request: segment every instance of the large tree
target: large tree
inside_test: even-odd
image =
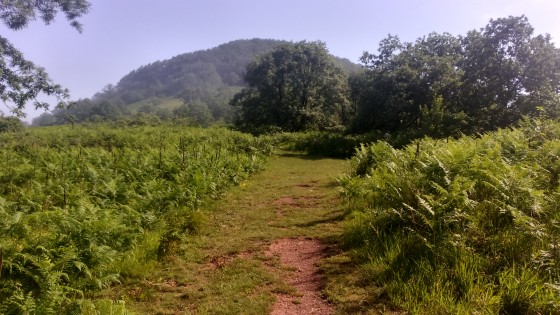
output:
[[[440,110],[451,109],[458,101],[456,96],[461,72],[456,66],[461,57],[461,50],[460,41],[452,35],[446,33],[442,34],[432,33],[427,36],[420,38],[415,43],[401,43],[397,36],[390,36],[380,42],[379,54],[373,54],[365,53],[362,60],[367,70],[350,80],[353,101],[356,105],[358,112],[353,126],[355,131],[379,130],[391,133],[401,132],[412,129],[422,129],[424,124],[428,122],[423,117],[426,110],[432,111],[433,104],[437,99]]]
[[[23,109],[27,103],[32,102],[36,108],[48,109],[49,104],[37,100],[37,96],[42,93],[48,95],[54,96],[61,102],[68,98],[68,91],[57,84],[53,83],[43,68],[36,66],[33,62],[26,60],[21,52],[17,49],[4,37],[0,35],[0,98],[11,110],[15,115],[24,116]],[[83,15],[88,12],[90,5],[89,0],[0,0],[0,18],[9,29],[17,30],[27,27],[30,22],[39,18],[47,24],[53,21],[59,11],[64,13],[71,26],[81,31],[82,27],[78,20]]]
[[[329,129],[343,126],[350,116],[347,97],[347,79],[342,69],[334,63],[323,42],[303,42],[280,45],[271,52],[256,59],[248,65],[245,77],[249,87],[236,94],[231,103],[237,110],[236,124],[241,128],[247,130],[255,130],[271,127],[286,131],[297,131],[313,129]]]
[[[533,29],[525,16],[492,19],[487,26],[478,31],[472,31],[462,38],[463,56],[458,66],[464,71],[461,86],[461,98],[466,112],[475,124],[470,125],[480,127],[472,131],[481,131],[506,126],[517,120],[523,115],[536,115],[541,107],[549,115],[553,117],[558,116],[558,111],[560,87],[560,51],[555,47],[549,35],[543,35],[533,36]]]

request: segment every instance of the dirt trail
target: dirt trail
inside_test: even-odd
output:
[[[270,159],[265,170],[230,191],[224,196],[201,210],[202,220],[201,231],[189,236],[176,247],[175,255],[166,258],[146,277],[112,289],[108,295],[115,297],[127,296],[127,307],[139,314],[330,314],[334,312],[334,306],[326,302],[322,295],[323,280],[318,271],[318,264],[325,255],[325,250],[335,248],[337,238],[341,230],[340,224],[345,212],[341,209],[335,178],[347,170],[347,161],[315,158],[304,155],[286,153]]]
[[[313,229],[324,228],[331,223],[336,222],[337,217],[324,216],[324,209],[333,208],[333,179],[335,175],[331,169],[333,160],[321,159],[314,160],[293,156],[282,157],[287,161],[292,161],[285,170],[290,179],[289,185],[285,185],[283,190],[279,190],[277,197],[267,208],[276,213],[276,217],[268,223],[273,226],[280,221],[287,221],[291,223],[284,225],[286,229],[300,228],[298,233],[291,237],[281,237],[274,239],[264,254],[269,257],[274,256],[279,259],[280,268],[289,269],[288,273],[283,275],[282,281],[295,289],[295,292],[285,293],[275,293],[276,300],[271,311],[271,315],[312,314],[330,314],[334,313],[334,307],[325,300],[321,292],[323,285],[322,278],[318,270],[318,264],[326,255],[326,247],[320,239],[322,235],[314,235]],[[298,222],[301,217],[310,216],[307,223]],[[335,230],[326,228],[331,234]]]
[[[306,314],[333,314],[333,306],[327,303],[321,296],[320,292],[322,285],[321,276],[318,272],[317,268],[317,264],[324,256],[325,248],[319,240],[312,239],[301,238],[291,238],[276,240],[270,247],[266,255],[275,255],[279,256],[281,264],[294,268],[294,271],[286,281],[297,290],[296,297],[285,294],[277,294],[277,299],[272,311],[271,315]]]

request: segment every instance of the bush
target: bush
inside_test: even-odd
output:
[[[175,243],[202,228],[205,219],[197,210],[202,204],[219,197],[224,190],[260,170],[271,149],[270,144],[259,138],[219,128],[200,129],[163,126],[142,126],[119,128],[91,124],[87,126],[66,126],[30,128],[24,137],[14,134],[3,134],[0,155],[2,162],[0,170],[0,313],[58,313],[73,313],[82,305],[84,312],[111,308],[119,313],[125,306],[109,303],[82,304],[85,295],[120,281],[122,276],[139,276],[149,271],[156,259],[178,254]]]
[[[358,135],[346,135],[341,133],[318,131],[307,131],[309,132],[289,133],[279,133],[274,136],[280,147],[286,150],[305,152],[314,155],[338,158],[350,158],[356,152],[356,148],[360,146],[360,144],[373,141],[376,137],[372,134]]]
[[[24,130],[24,124],[16,117],[2,117],[4,116],[0,117],[0,133],[13,133],[20,132]]]

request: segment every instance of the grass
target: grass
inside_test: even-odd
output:
[[[558,217],[559,183],[558,178],[560,145],[556,123],[536,121],[517,129],[502,130],[473,138],[465,137],[444,142],[426,139],[399,151],[382,142],[361,148],[352,160],[354,176],[345,176],[340,179],[352,210],[343,239],[347,248],[352,248],[350,261],[363,261],[347,277],[353,276],[372,290],[368,295],[389,306],[394,305],[412,314],[558,314],[560,309],[558,254]],[[329,290],[346,290],[348,286],[335,284]]]
[[[282,152],[271,158],[265,171],[242,183],[205,208],[200,211],[201,229],[176,246],[173,255],[169,255],[152,270],[146,270],[146,274],[102,293],[101,297],[126,300],[127,308],[138,314],[167,314],[186,313],[209,314],[267,314],[275,301],[274,294],[279,292],[297,295],[294,289],[282,281],[291,270],[282,268],[275,257],[268,257],[264,253],[273,240],[281,238],[298,237],[317,238],[334,247],[341,232],[341,222],[345,214],[340,204],[335,178],[347,170],[347,162],[343,160],[316,158],[304,155]]]

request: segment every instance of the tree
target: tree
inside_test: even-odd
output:
[[[16,117],[8,117],[0,116],[0,133],[6,133],[10,132],[13,133],[22,131],[24,128],[24,124]]]
[[[45,70],[37,66],[30,61],[25,59],[22,53],[18,50],[5,38],[0,35],[0,98],[10,109],[13,113],[19,116],[24,116],[23,109],[26,104],[32,101],[35,107],[48,109],[49,105],[36,99],[39,94],[55,96],[61,103],[69,97],[67,90],[52,82]],[[27,27],[30,22],[37,19],[37,16],[47,24],[51,23],[59,11],[64,13],[71,26],[81,32],[82,26],[77,19],[88,12],[90,5],[88,0],[20,0],[16,1],[0,1],[0,18],[10,29],[17,30]]]
[[[356,109],[353,130],[359,132],[375,130],[408,139],[430,135],[436,137],[444,137],[463,133],[474,134],[509,126],[524,116],[546,115],[557,118],[560,114],[560,50],[555,48],[549,35],[533,36],[533,29],[525,16],[491,20],[487,26],[479,31],[472,31],[463,37],[432,33],[412,43],[401,43],[397,37],[390,36],[381,41],[378,55],[365,53],[362,59],[366,70],[350,78],[351,100]]]
[[[391,133],[396,133],[411,129],[422,129],[422,117],[426,110],[430,111],[435,101],[438,100],[438,110],[450,110],[458,101],[456,97],[461,71],[456,66],[461,56],[461,49],[459,39],[447,33],[442,34],[432,33],[425,37],[419,38],[415,43],[401,43],[398,37],[390,35],[380,42],[379,55],[365,53],[362,60],[367,70],[350,80],[352,100],[357,108],[357,114],[354,123],[354,131],[380,130]]]
[[[278,47],[271,52],[256,59],[247,66],[245,80],[249,87],[236,94],[230,104],[237,109],[236,125],[242,129],[251,130],[273,127],[288,131],[315,130],[342,127],[349,119],[349,103],[347,97],[348,90],[346,77],[342,69],[334,63],[324,43],[320,42],[302,42],[285,44]]]
[[[464,72],[461,93],[465,112],[477,123],[470,126],[479,126],[479,131],[488,130],[507,126],[516,121],[523,115],[536,115],[539,108],[544,108],[550,114],[556,116],[559,102],[560,82],[560,52],[553,44],[549,35],[533,36],[533,28],[525,16],[511,17],[491,20],[487,26],[479,31],[471,31],[462,39],[464,50],[463,57],[459,65]]]

